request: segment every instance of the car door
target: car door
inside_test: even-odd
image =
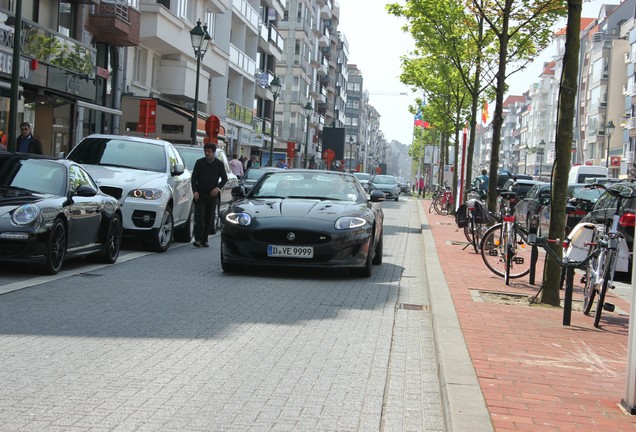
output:
[[[68,209],[69,219],[68,245],[69,249],[76,248],[98,243],[99,239],[99,230],[103,216],[102,211],[102,202],[99,196],[96,194],[92,196],[81,196],[74,194],[71,199],[71,203]],[[78,165],[71,165],[68,170],[68,177],[69,185],[66,187],[74,191],[81,186],[86,186],[92,188],[97,192],[99,189],[92,179],[84,169]]]
[[[173,213],[175,224],[179,224],[187,219],[189,214],[193,199],[191,184],[191,171],[185,170],[181,173],[174,173],[176,165],[180,165],[185,167],[185,162],[176,148],[170,144],[166,149],[169,159],[169,165],[168,182],[173,193],[173,200],[174,204]]]

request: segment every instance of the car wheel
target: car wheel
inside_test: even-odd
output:
[[[56,219],[54,222],[50,232],[47,244],[46,261],[42,269],[43,273],[53,275],[58,273],[64,261],[67,244],[67,235],[65,223],[60,219]]]
[[[240,266],[236,264],[230,263],[226,261],[225,260],[223,254],[223,239],[221,238],[220,256],[221,266],[223,271],[227,273],[235,273],[239,271],[240,270]]]
[[[185,243],[189,243],[193,237],[194,229],[194,205],[192,202],[188,218],[185,223],[179,228],[175,229],[174,236],[175,240],[181,242]]]
[[[123,226],[122,224],[121,217],[118,213],[114,213],[111,219],[107,235],[104,244],[104,248],[99,258],[99,261],[104,263],[111,264],[115,263],[118,257],[120,250],[122,239]]]
[[[363,278],[367,278],[371,276],[372,272],[372,261],[373,255],[372,246],[374,241],[373,238],[370,241],[370,247],[367,253],[365,264],[362,268],[357,268],[352,271],[355,276]]]
[[[382,264],[383,258],[383,236],[381,236],[376,246],[375,251],[372,262],[373,265],[378,265]]]
[[[172,241],[174,223],[173,219],[172,210],[170,207],[166,207],[163,214],[160,227],[153,230],[152,232],[151,239],[144,246],[149,250],[157,252],[165,252],[169,247]]]
[[[399,201],[399,195],[395,197],[394,199],[397,203]]]

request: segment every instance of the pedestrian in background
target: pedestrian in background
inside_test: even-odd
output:
[[[205,157],[198,159],[195,164],[192,172],[191,183],[194,194],[195,216],[195,221],[194,232],[195,240],[193,244],[196,247],[209,247],[208,242],[208,236],[216,234],[215,218],[216,212],[217,196],[228,180],[224,165],[220,160],[215,157],[216,145],[208,142],[204,147]]]
[[[238,158],[238,154],[233,154],[232,159],[229,163],[230,168],[232,172],[236,175],[238,179],[242,179],[244,172],[243,166],[241,162]]]
[[[418,192],[419,196],[421,196],[425,197],[425,187],[424,178],[422,177],[421,176],[418,182]]]
[[[32,135],[31,126],[29,122],[24,122],[20,124],[21,133],[18,137],[16,141],[16,152],[38,154],[43,154],[42,144],[38,138]]]

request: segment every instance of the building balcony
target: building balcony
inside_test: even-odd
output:
[[[125,0],[115,0],[114,2],[108,3],[101,3],[95,6],[89,14],[87,22],[85,26],[86,30],[93,34],[96,42],[119,46],[138,46],[140,41],[140,27],[141,15],[139,11],[128,5]]]

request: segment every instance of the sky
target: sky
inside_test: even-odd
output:
[[[417,94],[400,82],[399,77],[401,73],[401,57],[409,54],[414,49],[414,43],[409,34],[404,33],[401,29],[405,22],[387,13],[384,6],[393,1],[377,0],[339,0],[340,8],[340,18],[338,30],[344,33],[349,45],[349,64],[356,64],[361,71],[364,79],[364,87],[370,94],[370,104],[376,108],[381,116],[380,127],[387,141],[396,140],[408,146],[412,140],[414,117],[408,110],[410,105],[414,105]],[[509,94],[519,95],[528,89],[529,83],[537,82],[543,63],[549,60],[555,52],[554,45],[546,49],[538,58],[523,71],[515,74],[507,80],[510,88]],[[582,17],[596,17],[602,3],[618,4],[621,0],[595,0],[590,2],[584,2]],[[555,29],[565,26],[564,22],[555,25]],[[491,113],[495,107],[490,106]],[[403,4],[402,0],[394,1]]]

